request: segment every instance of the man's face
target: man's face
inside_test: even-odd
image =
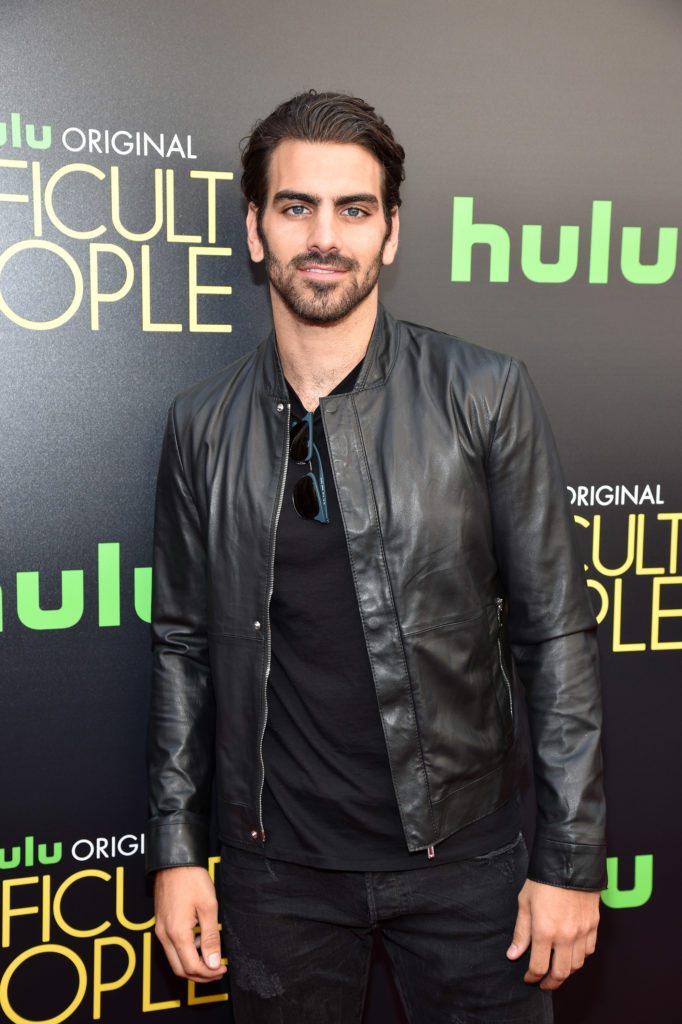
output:
[[[354,144],[314,143],[286,139],[273,150],[270,164],[267,200],[259,223],[257,209],[251,203],[247,218],[248,242],[252,259],[265,262],[275,304],[279,301],[298,319],[315,324],[331,323],[342,319],[363,302],[375,296],[381,266],[393,262],[398,242],[398,210],[393,211],[389,230],[382,202],[382,169],[376,158],[365,148]]]

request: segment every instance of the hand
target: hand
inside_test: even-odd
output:
[[[218,907],[214,885],[207,870],[199,866],[169,868],[158,871],[155,878],[155,899],[156,921],[155,932],[162,944],[171,967],[177,976],[196,982],[217,981],[226,971],[226,966],[221,963],[220,938],[218,927]],[[196,940],[192,930],[198,923],[201,933]]]
[[[600,892],[566,889],[527,880],[518,896],[519,908],[512,943],[507,951],[508,959],[518,959],[531,944],[530,964],[523,981],[530,983],[540,982],[540,989],[555,990],[574,972],[582,966],[586,957],[595,951],[599,913]]]

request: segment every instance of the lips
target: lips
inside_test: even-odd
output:
[[[345,269],[337,267],[318,266],[312,265],[314,266],[304,266],[299,268],[302,272],[324,275],[332,275],[346,272]]]
[[[318,253],[307,252],[296,257],[291,261],[293,266],[300,271],[312,275],[327,276],[331,277],[335,274],[343,274],[349,271],[356,271],[358,267],[356,260],[343,257],[337,254],[331,254],[327,256],[322,256]]]

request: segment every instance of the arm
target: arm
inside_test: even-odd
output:
[[[594,949],[600,889],[605,885],[605,817],[600,746],[601,705],[594,617],[575,548],[562,473],[551,430],[541,404],[523,365],[512,362],[497,413],[489,452],[488,473],[496,554],[509,605],[508,632],[516,669],[525,689],[531,736],[537,803],[536,833],[529,866],[529,879],[521,893],[514,956],[522,955],[532,934],[533,956],[526,980],[536,980],[546,973],[550,953],[554,948],[553,975],[542,987],[554,987]]]
[[[153,676],[148,738],[148,757],[150,816],[146,837],[147,869],[157,872],[155,880],[156,930],[175,973],[196,981],[212,980],[225,972],[220,962],[215,889],[205,868],[208,854],[208,825],[213,767],[214,727],[214,703],[209,666],[207,636],[206,554],[198,511],[184,471],[172,408],[169,414],[158,474],[154,534],[152,632],[153,644]],[[196,950],[192,929],[199,923],[202,936],[202,960]]]

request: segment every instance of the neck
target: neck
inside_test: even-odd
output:
[[[320,398],[330,393],[365,356],[377,315],[378,293],[377,288],[342,320],[326,324],[312,324],[296,317],[283,302],[278,294],[271,290],[273,318],[279,356],[285,376],[300,398],[305,408],[311,411],[317,407]]]

